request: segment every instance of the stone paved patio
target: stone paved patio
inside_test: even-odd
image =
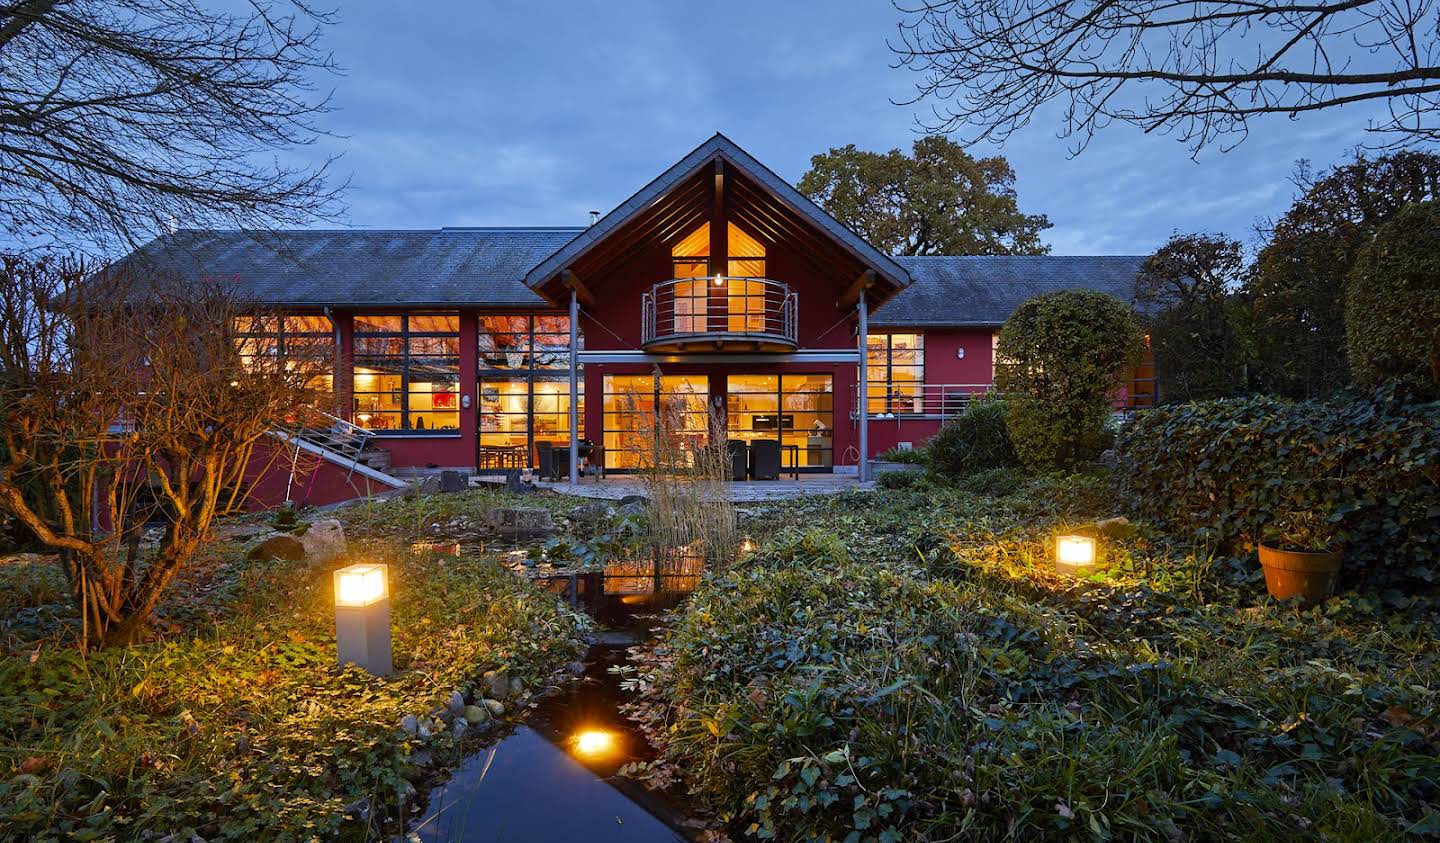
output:
[[[803,475],[800,480],[784,479],[773,481],[743,481],[726,484],[730,501],[739,503],[789,499],[812,495],[833,494],[855,489],[866,490],[874,488],[874,482],[859,483],[855,476],[825,474],[821,475]],[[618,476],[601,480],[588,479],[578,483],[539,481],[538,486],[566,495],[607,500],[618,500],[628,495],[641,495],[645,493],[642,483],[634,478]]]

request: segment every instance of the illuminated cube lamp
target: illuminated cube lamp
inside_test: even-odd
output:
[[[393,673],[387,565],[375,563],[359,563],[340,568],[333,573],[336,613],[336,637],[339,665],[352,663],[377,676],[387,676]]]
[[[1084,576],[1094,570],[1097,558],[1097,543],[1095,538],[1081,535],[1061,535],[1056,537],[1055,550],[1055,567],[1058,572]]]

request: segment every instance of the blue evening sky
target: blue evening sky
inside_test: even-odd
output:
[[[325,126],[345,137],[326,143],[344,154],[338,168],[353,179],[343,223],[368,228],[431,228],[449,225],[580,225],[591,208],[606,212],[717,130],[723,132],[792,183],[806,170],[811,154],[849,143],[874,150],[909,147],[915,136],[915,109],[890,104],[912,94],[913,73],[893,67],[887,43],[899,16],[887,2],[802,3],[738,0],[722,3],[613,2],[349,4],[326,40],[347,73],[334,81],[336,111],[325,118]],[[1071,142],[1056,137],[1057,121],[1040,117],[1001,148],[971,148],[974,155],[1002,152],[1017,170],[1021,209],[1048,214],[1055,226],[1045,236],[1056,254],[1149,253],[1174,231],[1223,231],[1251,243],[1256,219],[1282,213],[1295,192],[1288,179],[1297,157],[1328,166],[1363,141],[1368,112],[1357,108],[1253,124],[1250,138],[1231,152],[1209,147],[1195,160],[1178,140],[1112,125],[1077,157],[1069,157]]]

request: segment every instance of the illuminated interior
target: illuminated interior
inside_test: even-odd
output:
[[[398,430],[418,432],[459,432],[459,318],[454,315],[356,315],[354,322],[354,422],[360,426],[379,431]]]
[[[759,440],[777,440],[782,446],[781,460],[784,467],[789,468],[795,459],[799,468],[822,468],[833,466],[833,436],[834,420],[832,379],[830,375],[788,375],[732,375],[727,377],[727,434],[731,439],[752,442]]]
[[[292,372],[298,360],[315,373],[307,385],[318,392],[328,394],[333,392],[334,328],[329,318],[322,315],[287,315],[282,317],[270,316],[243,316],[231,321],[242,365],[252,372],[272,371],[276,365],[285,365]]]
[[[603,445],[606,467],[614,469],[634,469],[644,467],[647,454],[653,453],[653,438],[656,434],[657,411],[662,422],[659,426],[672,440],[669,446],[688,450],[703,444],[707,440],[709,388],[706,376],[696,376],[608,375],[604,377]]]
[[[478,420],[481,448],[505,448],[530,450],[546,442],[561,445],[569,443],[569,416],[570,398],[568,381],[522,378],[495,379],[486,377],[481,379]],[[582,381],[582,393],[578,410],[583,432],[584,406]]]
[[[867,410],[869,414],[920,414],[926,412],[923,389],[924,377],[924,335],[919,333],[882,333],[869,335],[867,345]]]
[[[731,222],[727,224],[728,254],[723,278],[715,279],[710,256],[710,223],[703,224],[672,247],[673,278],[694,279],[674,286],[674,333],[702,333],[716,331],[741,332],[764,332],[766,328],[767,294],[765,285],[758,279],[766,277],[766,250],[761,242]],[[768,311],[778,310],[781,301],[768,302]]]

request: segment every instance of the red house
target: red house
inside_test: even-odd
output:
[[[921,443],[992,383],[996,331],[1017,305],[1036,294],[1070,288],[1099,289],[1129,302],[1141,257],[894,257],[878,252],[721,134],[717,134],[587,228],[447,228],[436,231],[180,231],[151,242],[130,258],[185,277],[219,277],[283,316],[245,341],[253,354],[280,354],[294,341],[333,343],[335,411],[376,456],[359,469],[370,481],[415,469],[451,468],[469,472],[566,463],[567,447],[593,443],[592,460],[614,473],[634,469],[645,415],[660,406],[680,415],[683,437],[704,438],[708,407],[722,409],[730,440],[746,442],[801,472],[866,471],[861,456]],[[1154,399],[1153,370],[1142,368],[1117,400],[1123,406],[1146,405]],[[345,449],[321,442],[310,450],[331,458]],[[340,487],[312,493],[312,499],[345,496]]]

